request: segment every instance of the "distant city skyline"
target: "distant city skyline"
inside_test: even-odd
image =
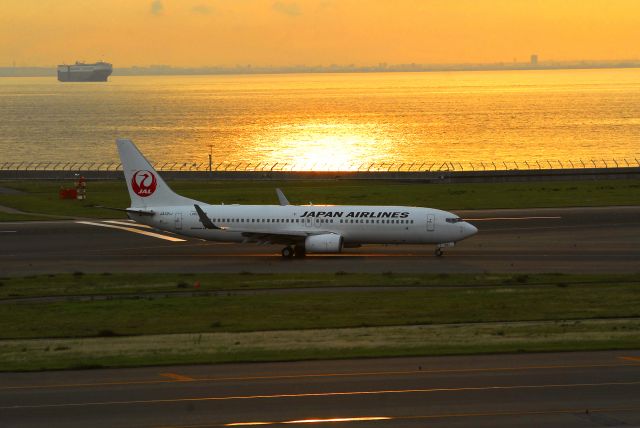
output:
[[[398,0],[391,2],[384,0],[239,0],[116,0],[96,2],[81,0],[4,0],[0,23],[0,67],[53,66],[65,62],[106,60],[119,67],[148,66],[156,63],[181,68],[253,66],[258,67],[332,66],[375,66],[381,64],[486,64],[530,61],[533,54],[539,55],[539,61],[619,61],[640,60],[640,0]]]

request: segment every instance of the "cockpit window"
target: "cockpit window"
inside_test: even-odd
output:
[[[446,218],[446,222],[451,223],[456,223],[464,221],[463,219],[459,217],[454,217],[456,218]]]

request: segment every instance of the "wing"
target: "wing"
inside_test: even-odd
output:
[[[223,228],[216,226],[201,208],[198,204],[194,204],[195,209],[199,217],[199,220],[206,229],[215,229],[219,230]]]
[[[288,231],[285,233],[280,233],[253,231],[246,231],[227,229],[231,231],[240,232],[245,239],[243,243],[257,243],[266,245],[269,244],[275,244],[294,245],[303,244],[307,236],[311,235],[312,233],[292,231]]]
[[[330,233],[332,232],[319,230],[307,231],[287,231],[284,233],[277,233],[267,230],[253,230],[249,231],[241,228],[231,227],[222,227],[216,226],[201,208],[196,204],[194,206],[201,222],[206,229],[224,230],[230,232],[240,233],[245,239],[243,242],[247,243],[251,242],[263,244],[280,244],[291,245],[302,244],[308,236],[322,234]]]

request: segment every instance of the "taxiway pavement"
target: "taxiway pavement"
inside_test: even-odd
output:
[[[565,427],[640,426],[640,351],[635,351],[436,357],[189,366],[37,373],[0,373],[0,426],[13,427],[148,427],[308,426],[365,427],[512,427],[561,426]]]
[[[433,255],[433,246],[400,245],[396,246],[371,245],[345,251],[336,255],[310,255],[304,259],[283,259],[280,255],[281,246],[259,246],[252,244],[221,244],[192,239],[169,241],[116,228],[100,227],[94,223],[121,227],[125,220],[112,223],[92,219],[85,223],[70,221],[0,223],[0,275],[19,275],[68,272],[336,272],[472,272],[520,272],[619,273],[640,271],[640,207],[588,208],[461,211],[456,212],[479,228],[479,233],[445,252],[445,256],[439,259]]]

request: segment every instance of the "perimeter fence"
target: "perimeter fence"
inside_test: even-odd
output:
[[[317,163],[257,162],[221,162],[217,163],[201,162],[154,162],[153,167],[159,171],[191,171],[234,172],[315,171],[388,172],[446,172],[479,171],[512,171],[564,169],[611,168],[640,167],[639,158],[629,159],[555,160],[511,161],[483,162],[437,162],[421,161],[417,162],[373,163],[368,162],[343,164],[342,165]],[[0,163],[0,170],[14,171],[122,171],[121,163],[114,162],[26,162],[8,162]]]

